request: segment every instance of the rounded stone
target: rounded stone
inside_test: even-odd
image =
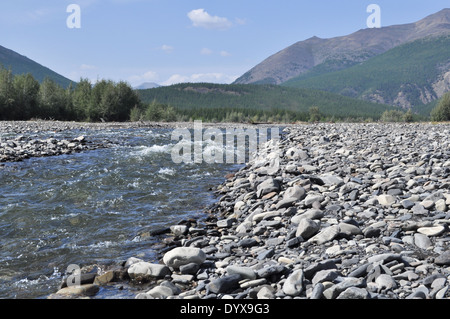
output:
[[[146,293],[156,299],[164,299],[168,297],[173,295],[173,291],[169,287],[161,286],[156,286]]]
[[[437,225],[439,226],[430,227],[426,227],[418,228],[417,230],[418,232],[427,236],[438,236],[442,234],[445,230],[445,227],[441,225]]]
[[[380,205],[386,206],[390,206],[396,202],[396,198],[394,196],[390,195],[381,195],[377,197],[377,199]]]
[[[308,218],[305,218],[301,219],[297,228],[296,235],[297,237],[300,236],[306,240],[310,238],[316,234],[319,230],[320,229],[320,225],[316,222]]]
[[[308,240],[310,242],[314,242],[320,245],[332,240],[340,233],[340,229],[338,225],[334,225],[328,227],[324,229],[313,237]]]
[[[393,289],[397,288],[397,284],[395,280],[392,277],[392,276],[385,274],[381,274],[376,278],[375,282],[378,286],[379,289]]]
[[[180,266],[185,265],[192,263],[197,263],[195,264],[201,265],[206,259],[206,255],[203,250],[198,248],[188,247],[178,247],[168,252],[164,255],[163,260],[164,264],[170,267],[178,269]]]
[[[264,286],[258,291],[257,295],[257,299],[274,299],[275,297],[271,289],[268,288],[270,287]]]
[[[446,251],[437,257],[435,258],[434,262],[436,265],[445,266],[449,266],[450,264],[450,250],[448,250]]]
[[[254,270],[248,267],[236,266],[232,265],[227,267],[226,270],[229,275],[237,274],[241,275],[242,278],[245,279],[253,280],[256,279],[256,274]]]
[[[303,288],[304,274],[302,269],[301,269],[294,271],[286,280],[283,285],[282,289],[285,294],[291,296],[297,296],[301,294],[303,290]]]
[[[369,294],[366,289],[362,288],[353,287],[349,287],[339,295],[336,299],[369,299]]]
[[[170,227],[170,229],[175,236],[182,236],[187,234],[188,232],[188,227],[185,225],[174,225]]]
[[[145,276],[158,278],[162,278],[166,276],[166,275],[170,275],[171,273],[170,269],[165,265],[159,264],[154,264],[146,262],[138,262],[133,264],[128,268],[128,272],[129,276],[133,279],[139,276]]]
[[[75,286],[71,286],[63,288],[59,290],[58,290],[56,294],[60,295],[79,296],[83,295],[86,296],[94,296],[98,292],[100,288],[98,285],[92,284],[86,284],[88,285]]]
[[[430,239],[425,235],[420,233],[416,233],[415,235],[414,233],[414,244],[418,247],[425,250],[432,246],[432,243]]]

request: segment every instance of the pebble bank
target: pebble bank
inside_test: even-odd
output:
[[[94,296],[102,285],[125,282],[141,288],[134,298],[141,299],[445,299],[450,298],[450,210],[450,126],[425,124],[324,124],[287,126],[279,143],[268,142],[245,167],[227,178],[217,189],[218,201],[205,210],[203,219],[182,221],[177,225],[153,233],[161,242],[159,259],[151,261],[133,257],[100,272],[82,274],[82,286],[74,287],[64,281],[60,289],[48,298],[77,298],[81,296]]]

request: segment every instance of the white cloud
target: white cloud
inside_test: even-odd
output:
[[[247,20],[246,19],[236,18],[235,19],[236,24],[243,25],[247,23]]]
[[[159,74],[153,71],[148,71],[144,73],[143,74],[130,76],[128,79],[131,84],[135,85],[139,85],[145,82],[154,82],[159,80]]]
[[[233,76],[222,73],[194,73],[196,74],[186,75],[175,74],[169,77],[169,79],[163,82],[162,85],[171,85],[181,83],[197,83],[201,82],[212,83],[222,83],[229,84],[235,81],[239,76]]]
[[[200,52],[200,54],[205,55],[210,55],[214,52],[213,51],[207,48],[203,48]]]
[[[200,52],[201,55],[211,55],[215,52],[214,51],[208,48],[202,48],[202,50]],[[224,50],[223,50],[218,53],[218,54],[223,57],[227,57],[232,55],[228,52]]]
[[[161,83],[163,85],[170,85],[180,83],[189,82],[189,78],[188,76],[184,76],[179,74],[175,74],[171,76],[170,75],[169,79]]]
[[[165,45],[162,45],[160,49],[165,52],[168,53],[174,52],[173,51],[174,49],[175,48],[169,45],[163,44]]]
[[[52,10],[48,8],[40,8],[42,9],[37,9],[33,11],[28,11],[27,13],[27,17],[30,19],[35,20],[39,20],[44,19],[48,17],[48,15],[52,14]]]
[[[93,70],[97,69],[97,67],[92,65],[84,64],[83,64],[80,66],[81,70]]]
[[[216,16],[212,16],[207,12],[203,9],[197,9],[189,12],[187,15],[192,22],[194,27],[200,27],[208,29],[225,30],[230,28],[233,24],[227,18],[223,17]]]

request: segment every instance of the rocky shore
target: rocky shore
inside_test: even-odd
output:
[[[279,144],[269,142],[251,162],[227,179],[216,191],[220,197],[217,203],[205,210],[204,219],[184,221],[167,229],[156,231],[151,235],[161,237],[160,258],[154,262],[131,257],[118,265],[94,274],[84,274],[82,287],[68,287],[64,282],[59,291],[48,298],[61,298],[95,295],[101,286],[119,282],[127,282],[141,289],[136,299],[293,299],[446,299],[450,298],[450,160],[450,126],[425,124],[318,124],[287,127]]]
[[[33,157],[42,157],[63,155],[78,152],[106,147],[106,145],[101,143],[94,143],[86,140],[86,136],[79,136],[71,140],[63,139],[59,140],[55,138],[39,139],[30,138],[23,135],[18,136],[10,139],[0,139],[0,162],[16,162]]]
[[[70,139],[64,139],[52,137],[44,138],[37,137],[44,132],[57,133],[65,131],[69,131],[91,129],[95,129],[101,127],[97,124],[60,122],[54,121],[19,121],[17,122],[0,122],[0,162],[17,162],[34,157],[43,157],[63,155],[67,154],[107,147],[107,143],[100,143],[87,140],[85,136],[81,135]]]
[[[83,135],[68,139],[62,138],[55,138],[52,134],[64,132],[71,132],[95,130],[116,129],[155,128],[167,128],[182,124],[178,123],[169,124],[148,122],[104,123],[91,123],[48,121],[4,121],[0,123],[0,163],[5,162],[15,162],[34,157],[42,157],[62,155],[108,147],[115,144],[110,141],[91,141]],[[44,138],[38,138],[37,136],[43,133],[47,133],[52,137]]]

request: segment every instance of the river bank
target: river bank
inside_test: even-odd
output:
[[[449,209],[450,201],[450,126],[425,124],[317,124],[287,127],[279,144],[268,143],[261,153],[238,172],[228,175],[226,181],[215,190],[221,199],[204,211],[203,217],[197,220],[188,220],[150,235],[160,238],[159,256],[156,261],[132,257],[101,273],[85,274],[82,287],[64,287],[48,298],[72,298],[86,295],[94,297],[100,286],[124,282],[138,288],[135,298],[210,299],[232,298],[237,299],[295,298],[322,299],[449,299],[450,264]]]
[[[64,137],[64,132],[71,132],[78,131],[81,133],[89,131],[145,129],[170,129],[185,128],[192,129],[195,124],[187,122],[173,122],[169,123],[151,122],[109,122],[101,123],[46,121],[2,121],[0,124],[0,163],[9,162],[16,162],[35,157],[43,157],[63,155],[113,146],[118,143],[108,140],[89,141],[82,135],[69,139]],[[223,123],[202,123],[202,127],[207,128],[218,128],[222,129],[231,128],[241,128],[256,127],[255,125],[247,124]],[[48,133],[44,139],[39,137],[44,133]]]
[[[136,122],[107,122],[101,123],[79,122],[49,121],[39,120],[37,121],[0,121],[0,134],[19,134],[45,132],[57,132],[69,130],[93,130],[116,129],[158,128],[192,128],[194,123],[188,122],[146,122],[142,121]],[[206,127],[215,127],[219,128],[236,127],[255,127],[251,124],[227,123],[202,123]],[[270,124],[258,125],[261,126],[277,126]]]

